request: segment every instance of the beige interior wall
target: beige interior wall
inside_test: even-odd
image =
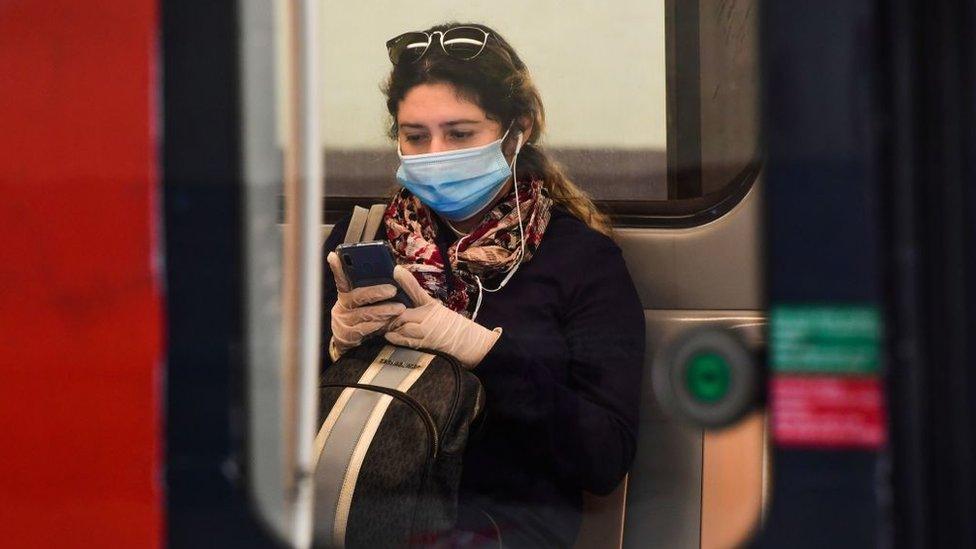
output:
[[[552,147],[616,148],[621,149],[664,149],[666,141],[665,112],[665,69],[664,0],[616,0],[611,10],[606,3],[593,0],[537,0],[522,2],[515,0],[468,1],[442,0],[420,0],[414,1],[374,0],[359,2],[322,0],[321,14],[324,105],[322,125],[326,149],[380,149],[390,146],[385,136],[388,120],[380,86],[390,67],[384,43],[391,37],[409,30],[419,30],[441,21],[481,22],[495,28],[512,44],[527,64],[543,96],[550,128],[545,140]],[[279,104],[279,113],[288,107]]]

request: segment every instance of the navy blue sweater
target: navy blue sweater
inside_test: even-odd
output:
[[[501,291],[485,294],[476,322],[489,328],[502,327],[504,332],[475,370],[487,394],[484,422],[469,442],[464,458],[460,500],[460,529],[491,531],[490,521],[500,529],[506,547],[570,547],[579,530],[582,490],[605,495],[616,487],[632,464],[636,446],[639,394],[645,342],[643,310],[619,248],[612,240],[593,230],[560,207],[555,207],[539,248]],[[323,279],[323,343],[331,337],[329,313],[336,299],[335,282],[326,264]],[[327,254],[343,240],[349,218],[338,223],[324,246]],[[443,249],[458,237],[442,224],[438,230],[438,243]],[[490,280],[485,286],[495,288],[500,280]],[[375,238],[384,238],[382,226]]]

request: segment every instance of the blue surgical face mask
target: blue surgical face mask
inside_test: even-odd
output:
[[[508,130],[502,138],[483,146],[441,152],[411,155],[403,155],[398,148],[401,164],[395,175],[399,182],[425,204],[445,218],[452,221],[462,221],[470,218],[489,205],[501,190],[512,172],[502,150],[502,144],[508,134]]]

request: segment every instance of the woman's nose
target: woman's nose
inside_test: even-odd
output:
[[[430,147],[427,152],[433,153],[445,151],[450,148],[447,142],[443,137],[439,136],[432,136],[430,140]]]

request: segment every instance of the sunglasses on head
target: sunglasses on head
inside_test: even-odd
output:
[[[434,35],[438,35],[441,48],[448,56],[465,61],[473,59],[483,51],[490,33],[478,27],[464,26],[450,28],[446,31],[420,32],[408,32],[388,40],[386,44],[391,62],[395,65],[402,62],[414,62],[418,60],[427,52],[433,41]]]

